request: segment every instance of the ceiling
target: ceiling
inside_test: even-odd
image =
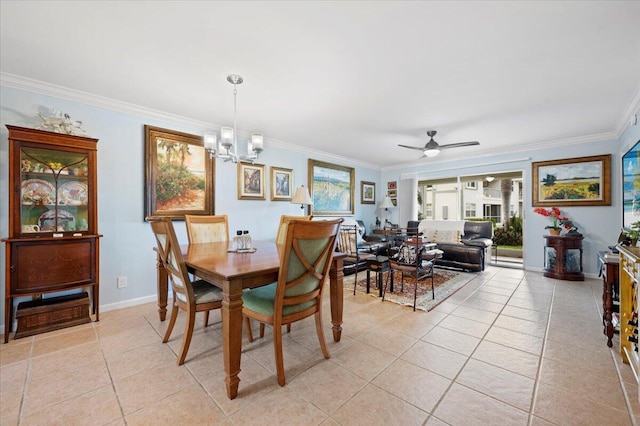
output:
[[[226,81],[227,74],[238,73],[246,80],[238,89],[238,128],[240,132],[262,131],[268,144],[298,145],[384,168],[417,163],[420,152],[401,148],[397,144],[423,146],[428,140],[425,131],[435,128],[440,145],[478,139],[480,146],[446,150],[435,158],[419,160],[425,163],[618,137],[640,105],[640,8],[639,1],[415,2],[393,1],[239,2],[148,2],[126,1],[77,2],[1,1],[0,6],[0,71],[2,75],[23,77],[207,123],[214,127],[233,124],[233,86]]]

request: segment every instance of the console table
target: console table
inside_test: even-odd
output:
[[[583,253],[582,244],[583,236],[563,236],[545,235],[544,260],[544,268],[543,275],[546,277],[575,281],[584,281],[583,264]]]
[[[607,337],[607,346],[612,348],[612,339],[614,332],[614,325],[612,321],[614,302],[619,292],[619,286],[618,282],[619,276],[619,255],[606,251],[598,251],[598,259],[600,267],[600,274],[603,279],[603,322],[604,328],[603,332]]]

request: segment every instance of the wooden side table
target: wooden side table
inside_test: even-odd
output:
[[[389,258],[385,256],[377,256],[367,260],[367,276],[366,293],[370,293],[370,273],[373,272],[376,274],[376,281],[379,291],[379,297],[382,297],[382,288],[383,290],[382,280],[383,272],[390,271]],[[391,292],[393,292],[393,274],[391,274]]]
[[[543,275],[546,277],[575,281],[584,281],[583,264],[583,253],[582,244],[583,236],[563,236],[545,235],[544,260],[544,268]]]

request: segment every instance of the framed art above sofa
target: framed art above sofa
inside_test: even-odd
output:
[[[541,206],[595,206],[611,205],[611,154],[573,158],[536,162],[532,162],[533,199],[532,205],[536,207]]]

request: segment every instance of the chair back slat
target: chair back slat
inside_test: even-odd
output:
[[[340,228],[338,246],[338,251],[345,253],[349,256],[358,256],[357,242],[358,226],[354,225],[342,225]]]

